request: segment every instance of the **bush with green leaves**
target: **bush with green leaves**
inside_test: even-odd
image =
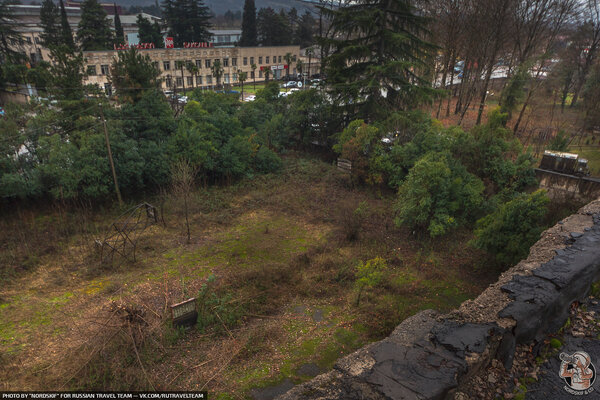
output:
[[[544,190],[539,190],[531,194],[520,194],[513,199],[503,204],[494,212],[477,221],[475,232],[475,239],[471,242],[473,246],[493,254],[498,263],[504,266],[512,265],[526,257],[531,246],[538,240],[541,233],[544,229],[544,220],[548,209],[549,199]]]
[[[371,184],[379,184],[383,183],[383,172],[374,167],[376,164],[372,162],[378,160],[377,156],[383,153],[383,145],[381,141],[381,134],[379,130],[376,126],[367,124],[362,120],[356,120],[347,125],[349,126],[336,136],[337,142],[332,148],[342,158],[352,161],[352,179],[358,182],[363,182]]]
[[[261,146],[258,151],[254,157],[254,168],[257,172],[264,173],[268,173],[275,172],[279,171],[282,167],[282,160],[276,153],[265,146]]]
[[[548,149],[551,150],[563,152],[568,150],[568,146],[570,141],[569,137],[564,130],[560,130],[556,136],[552,138],[548,145]]]
[[[197,328],[201,331],[206,331],[211,329],[219,333],[232,329],[237,325],[243,314],[243,310],[240,305],[233,302],[231,294],[219,295],[213,288],[216,277],[211,274],[208,278],[206,283],[202,285],[197,296],[198,314]]]
[[[361,262],[357,265],[355,287],[357,291],[357,295],[356,306],[359,306],[362,293],[363,293],[364,289],[376,287],[383,279],[387,271],[387,265],[384,259],[380,257],[375,258],[365,262]]]
[[[458,161],[453,159],[448,153],[430,152],[420,159],[410,171],[405,181],[400,187],[396,203],[396,216],[395,221],[397,225],[404,225],[419,231],[427,231],[431,237],[443,235],[452,229],[474,219],[482,208],[484,186],[481,180],[469,173]]]

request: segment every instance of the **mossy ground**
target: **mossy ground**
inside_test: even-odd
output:
[[[333,166],[320,161],[289,156],[281,173],[246,179],[233,186],[199,189],[192,198],[191,243],[186,241],[181,208],[176,199],[167,199],[163,208],[166,223],[148,229],[139,244],[137,261],[103,269],[95,260],[89,236],[72,234],[52,251],[42,255],[34,268],[26,269],[0,289],[0,353],[4,367],[0,367],[0,378],[8,389],[119,389],[206,389],[217,398],[246,398],[252,389],[275,384],[287,378],[297,383],[311,378],[297,371],[303,364],[315,364],[323,371],[332,367],[336,360],[369,342],[385,337],[403,319],[427,307],[446,311],[475,296],[495,278],[497,271],[486,270],[483,256],[466,245],[471,233],[464,230],[434,241],[393,226],[392,206],[394,195],[351,187]],[[169,305],[199,294],[204,289],[217,316],[211,324],[185,331],[172,329],[168,323]],[[124,328],[111,338],[106,332],[117,322],[100,318],[114,302],[144,309],[148,328],[139,327],[144,341],[133,339],[139,352],[139,361]],[[376,257],[385,258],[388,268],[384,282],[364,292],[357,307],[354,285],[356,263]],[[99,226],[118,210],[95,213],[92,219]],[[363,201],[364,215],[357,223],[354,211]],[[80,369],[71,366],[78,353]]]

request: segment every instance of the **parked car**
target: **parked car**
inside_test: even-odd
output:
[[[243,100],[247,102],[254,101],[256,100],[256,95],[252,95],[254,94],[248,96]]]
[[[297,82],[295,81],[288,81],[281,86],[284,88],[293,88],[297,87]]]
[[[177,95],[177,101],[181,104],[187,104],[188,100],[188,98],[187,96],[183,96],[179,95],[178,97]]]
[[[464,67],[464,61],[459,61],[455,64],[454,68],[454,72],[458,73],[463,71]]]

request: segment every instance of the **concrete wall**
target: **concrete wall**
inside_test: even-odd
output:
[[[25,93],[9,91],[0,90],[0,105],[10,103],[27,104],[29,100],[29,96]]]
[[[512,363],[516,345],[542,339],[546,334],[556,332],[566,321],[571,303],[586,297],[592,283],[600,278],[600,200],[596,200],[543,233],[540,240],[532,247],[528,258],[501,275],[499,279],[475,299],[463,303],[458,310],[442,316],[431,310],[424,311],[404,321],[384,340],[369,345],[339,360],[331,371],[295,387],[278,398],[282,400],[320,399],[451,399],[469,378],[497,358],[508,368]]]
[[[579,177],[541,169],[535,169],[537,179],[540,181],[540,187],[547,189],[550,197],[559,200],[569,200],[574,199],[580,201],[590,201],[600,196],[600,179],[588,177]]]

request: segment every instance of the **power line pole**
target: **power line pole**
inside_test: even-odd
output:
[[[99,102],[99,108],[103,125],[109,160],[111,168],[116,192],[119,204],[122,208],[123,202],[119,188],[118,184],[117,177],[111,150],[108,133],[106,123],[103,112],[101,104]]]

